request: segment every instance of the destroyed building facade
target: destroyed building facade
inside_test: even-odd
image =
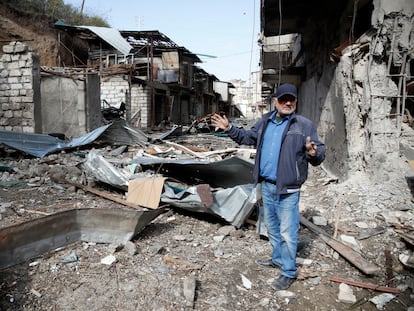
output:
[[[271,109],[268,98],[279,83],[288,82],[296,84],[300,88],[298,111],[311,119],[318,125],[322,140],[326,143],[328,156],[324,166],[341,178],[354,173],[372,173],[384,179],[386,171],[399,170],[401,150],[400,137],[410,135],[413,109],[413,2],[408,0],[388,1],[377,0],[324,2],[261,0],[261,84],[262,101],[256,100],[256,111],[251,115],[258,117],[265,108]],[[122,31],[115,37],[111,31],[88,27],[79,27],[56,23],[59,50],[55,69],[40,66],[38,57],[27,46],[14,43],[4,46],[1,61],[1,74],[2,84],[0,92],[1,111],[0,129],[26,132],[49,133],[64,133],[70,137],[79,136],[102,125],[100,111],[103,101],[118,108],[121,103],[125,104],[125,118],[134,126],[144,128],[161,128],[169,123],[188,124],[195,118],[216,111],[232,112],[231,84],[222,81],[198,67],[199,59],[197,55],[178,45],[159,31]]]
[[[400,152],[400,139],[402,135],[410,135],[412,128],[406,128],[409,132],[403,132],[404,124],[413,112],[413,94],[408,87],[413,80],[414,16],[414,3],[408,0],[388,1],[377,0],[371,1],[290,1],[262,0],[261,5],[262,83],[262,93],[264,97],[268,96],[279,83],[288,82],[296,84],[299,88],[298,111],[311,119],[317,124],[323,140],[327,146],[327,158],[324,165],[337,176],[346,178],[349,174],[369,172],[381,178],[386,178],[387,172],[398,170],[404,160],[399,160]]]

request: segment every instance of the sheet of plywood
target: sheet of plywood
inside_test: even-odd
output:
[[[414,160],[408,160],[408,163],[411,169],[414,170]]]
[[[164,181],[167,179],[164,177],[149,177],[147,178],[140,178],[129,181],[128,192],[127,197],[127,201],[133,203],[149,208],[154,209],[158,208],[161,194],[163,189]]]

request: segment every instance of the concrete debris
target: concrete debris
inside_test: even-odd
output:
[[[410,268],[414,268],[414,254],[410,253],[412,254],[400,254],[399,257],[400,262],[405,266]]]
[[[183,280],[183,292],[185,299],[187,308],[188,307],[189,307],[193,308],[196,291],[196,279],[193,277],[188,277]]]
[[[353,291],[351,287],[346,284],[342,283],[339,285],[338,300],[345,303],[352,304],[356,302],[356,297],[353,293]]]
[[[291,291],[285,290],[279,290],[275,292],[275,295],[280,298],[284,299],[286,303],[289,303],[289,300],[297,297],[297,294]]]
[[[328,222],[327,219],[321,216],[312,216],[312,221],[315,225],[320,226],[327,226]]]
[[[242,281],[242,285],[243,283],[244,288],[249,289],[251,289],[252,288],[252,284],[250,280],[247,277],[242,274],[240,274]]]
[[[395,295],[388,293],[384,293],[374,297],[369,300],[371,302],[376,306],[378,310],[383,310],[386,304],[388,303],[396,297]]]
[[[115,256],[111,254],[112,255],[109,255],[101,259],[100,263],[106,265],[111,265],[117,261],[116,257]]]
[[[226,149],[218,148],[212,151],[204,146],[212,143],[212,137],[196,136],[184,140],[182,136],[178,145],[159,142],[142,147],[134,146],[123,147],[107,146],[68,153],[50,154],[42,158],[13,160],[7,163],[15,172],[0,172],[1,182],[19,181],[21,185],[3,189],[8,192],[18,189],[23,193],[52,193],[58,198],[60,194],[67,196],[66,200],[47,205],[35,199],[22,202],[13,200],[0,203],[0,215],[8,220],[12,214],[14,218],[52,217],[58,209],[76,209],[79,214],[85,204],[97,211],[108,205],[115,211],[115,203],[124,207],[141,208],[137,211],[159,213],[143,236],[131,241],[132,234],[119,232],[122,228],[115,228],[109,235],[119,234],[116,242],[108,238],[106,247],[93,238],[79,248],[64,243],[63,247],[75,250],[78,260],[66,264],[60,259],[49,263],[45,271],[56,276],[68,269],[87,274],[87,269],[94,269],[89,262],[99,263],[108,254],[116,255],[116,261],[108,264],[113,267],[129,267],[128,262],[133,262],[131,274],[145,280],[154,292],[165,283],[184,284],[171,290],[163,289],[163,295],[174,295],[177,301],[184,294],[185,279],[189,280],[182,307],[191,308],[200,303],[220,308],[221,304],[227,305],[234,289],[246,299],[248,293],[254,293],[268,276],[268,270],[246,275],[244,270],[235,269],[234,261],[250,268],[256,256],[269,256],[268,251],[254,233],[259,229],[260,201],[258,190],[250,183],[252,162],[235,151],[231,145]],[[326,278],[338,271],[346,275],[355,275],[355,267],[369,274],[378,271],[378,266],[384,268],[385,261],[379,245],[392,239],[396,232],[401,239],[390,248],[392,255],[408,254],[405,249],[412,239],[409,215],[412,209],[403,209],[407,201],[401,189],[392,183],[375,185],[375,190],[362,180],[322,185],[324,173],[317,171],[318,178],[312,179],[304,185],[302,213],[312,220],[310,232],[302,222],[301,237],[307,247],[299,247],[297,260],[300,270],[296,286],[317,293]],[[150,211],[128,200],[132,190],[131,184],[137,180],[147,181],[162,179]],[[401,264],[398,271],[393,265],[396,288],[377,285],[385,283],[381,274],[371,274],[377,283],[359,287],[371,290],[407,293],[410,289],[404,275],[409,267]],[[340,248],[330,236],[330,223],[333,218],[339,220],[338,235],[353,240],[362,250],[358,257],[346,255],[352,248]],[[272,293],[269,300],[263,298],[259,301],[268,308],[274,308],[282,301],[293,304],[310,298],[297,298],[297,293],[290,292],[281,298]],[[220,283],[220,289],[225,288],[225,293],[216,292],[217,299],[199,299],[199,292],[211,291],[212,285],[207,282]],[[141,286],[132,277],[124,275],[118,287],[133,292]],[[348,194],[340,211],[328,208],[335,205],[332,199],[344,193]],[[84,221],[82,228],[89,222],[88,232],[94,231],[99,217],[81,217]],[[134,191],[147,199],[155,188],[152,183],[147,189]],[[46,259],[41,259],[37,264],[25,265],[31,269],[43,271]],[[253,285],[249,288],[239,282],[242,274]],[[322,238],[314,238],[314,226],[325,233]],[[87,262],[82,252],[101,256]],[[214,266],[221,266],[221,273],[211,272]],[[364,258],[378,258],[373,265]],[[201,284],[193,290],[193,279]],[[54,253],[55,248],[38,253]],[[214,215],[214,221],[201,221]],[[106,274],[112,272],[102,264]],[[205,140],[206,145],[193,143]],[[246,152],[248,158],[255,154]],[[385,195],[389,190],[393,195]],[[173,207],[167,211],[166,206]],[[37,232],[30,229],[26,232]]]

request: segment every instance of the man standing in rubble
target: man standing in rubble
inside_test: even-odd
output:
[[[261,183],[261,191],[263,203],[263,214],[269,240],[272,246],[272,256],[268,259],[257,259],[256,263],[263,266],[281,269],[281,274],[271,286],[276,290],[286,290],[297,278],[296,255],[300,223],[299,202],[301,185],[306,181],[308,174],[308,164],[317,166],[325,159],[325,145],[319,141],[317,131],[313,123],[308,119],[295,113],[297,102],[297,88],[291,84],[283,84],[278,87],[276,93],[271,97],[276,109],[264,115],[248,130],[231,125],[227,118],[218,114],[214,114],[211,119],[213,125],[226,131],[229,137],[239,144],[250,145],[255,145],[257,149],[255,163],[253,172],[255,184]]]

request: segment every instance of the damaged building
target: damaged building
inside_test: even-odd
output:
[[[171,124],[190,124],[195,118],[219,109],[225,109],[231,101],[229,97],[229,83],[221,82],[213,75],[211,75],[197,65],[202,62],[198,56],[184,47],[179,46],[164,34],[158,31],[120,31],[98,27],[75,27],[58,22],[54,25],[60,30],[62,46],[61,53],[67,53],[67,44],[74,48],[72,53],[76,53],[79,48],[75,45],[76,39],[81,39],[87,42],[89,52],[83,60],[73,56],[74,63],[65,65],[76,66],[80,62],[100,72],[100,92],[103,109],[113,107],[119,109],[121,104],[125,104],[125,118],[134,126],[141,128],[165,127]]]
[[[299,88],[298,111],[317,123],[323,140],[327,146],[327,157],[325,164],[334,174],[344,179],[355,173],[366,172],[386,178],[386,173],[400,168],[401,135],[411,136],[413,105],[412,81],[414,80],[413,63],[414,36],[413,32],[414,4],[410,0],[386,1],[315,1],[291,1],[261,0],[261,18],[262,30],[260,42],[262,46],[262,93],[264,97],[268,96],[279,83],[288,82],[296,84]]]
[[[258,42],[261,49],[260,71],[252,73],[254,88],[260,88],[261,97],[248,102],[249,87],[239,80],[224,82],[199,67],[201,61],[198,55],[179,45],[159,31],[128,31],[53,23],[57,40],[56,63],[45,66],[29,42],[13,41],[4,44],[0,61],[0,276],[0,302],[9,310],[32,309],[121,310],[151,309],[156,310],[345,310],[411,310],[414,305],[413,194],[406,184],[412,177],[407,162],[414,168],[414,144],[411,114],[413,109],[414,5],[411,0],[372,0],[312,1],[260,0],[261,30]],[[210,112],[224,112],[231,118],[234,126],[250,127],[258,117],[270,109],[270,97],[278,86],[287,81],[299,88],[298,112],[314,121],[327,150],[324,165],[310,168],[309,179],[301,189],[300,239],[297,252],[298,279],[288,291],[275,291],[269,286],[280,272],[254,265],[255,258],[269,256],[270,249],[262,217],[260,192],[252,177],[256,149],[238,145],[224,132],[209,128]],[[242,89],[236,102],[232,100],[233,87]],[[241,113],[250,118],[234,118]]]

